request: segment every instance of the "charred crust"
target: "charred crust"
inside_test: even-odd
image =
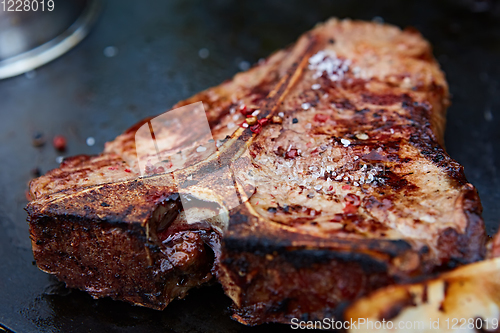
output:
[[[182,247],[181,251],[187,251],[185,256],[194,258],[182,263],[162,264],[170,259],[163,253],[169,249],[164,245],[153,242],[147,237],[145,227],[137,223],[110,223],[68,215],[53,216],[41,215],[34,215],[29,217],[30,223],[30,233],[33,244],[34,256],[39,268],[58,277],[69,287],[83,289],[95,297],[109,297],[123,300],[160,310],[166,307],[169,302],[177,297],[182,298],[192,286],[207,282],[212,278],[211,272],[215,258],[214,252],[206,244],[216,247],[212,240],[213,236],[211,231],[181,232],[180,235],[189,234],[197,235],[192,246]],[[64,238],[66,242],[58,242],[59,238]],[[78,250],[83,246],[85,251]]]
[[[80,216],[66,214],[61,216],[43,215],[31,215],[29,219],[31,228],[35,228],[48,235],[51,231],[52,224],[59,222],[64,224],[71,225],[71,230],[75,229],[77,225],[81,227],[83,231],[89,231],[97,225],[95,224],[107,224],[118,228],[132,237],[143,243],[147,243],[147,240],[144,227],[139,224],[114,221],[93,220]],[[51,238],[43,237],[37,239],[37,242],[47,242]]]
[[[331,251],[327,250],[313,250],[299,249],[297,250],[290,250],[282,253],[283,258],[297,269],[309,267],[313,264],[317,263],[321,264],[333,261],[337,261],[349,263],[350,262],[357,262],[363,270],[365,274],[379,273],[387,271],[387,263],[376,259],[372,256],[361,253]]]
[[[445,229],[440,235],[438,239],[438,246],[442,252],[447,254],[449,260],[443,264],[446,267],[453,268],[460,265],[477,261],[484,259],[486,252],[486,245],[487,237],[484,226],[484,222],[480,215],[481,207],[478,198],[477,191],[469,184],[463,199],[464,212],[467,217],[467,225],[464,233],[460,233],[452,228]]]
[[[484,221],[481,216],[482,208],[478,193],[475,187],[471,184],[464,185],[465,191],[463,202],[464,210],[468,223],[464,234],[462,235],[459,243],[461,247],[461,253],[465,253],[465,260],[472,262],[478,261],[484,259],[486,254],[486,249],[485,245],[488,238],[485,229]]]
[[[306,258],[310,262],[323,262],[327,260],[337,259],[347,261],[352,260],[356,261],[360,260],[364,262],[367,256],[362,251],[367,251],[380,254],[389,258],[394,258],[412,250],[411,244],[404,240],[384,240],[368,239],[356,241],[347,241],[338,239],[327,241],[322,249],[307,249],[294,247],[293,244],[303,241],[305,242],[316,243],[322,240],[304,235],[291,234],[287,235],[256,235],[254,234],[241,236],[237,234],[233,236],[230,232],[223,238],[223,247],[230,252],[245,253],[254,253],[261,256],[272,253],[282,254],[286,256],[290,256],[289,260],[293,261],[295,256],[302,258]],[[298,266],[302,265],[302,259],[297,259],[296,263]],[[340,249],[347,246],[350,249],[347,251]],[[369,259],[378,262],[374,258]],[[289,253],[295,253],[291,256]]]
[[[230,226],[234,226],[236,227],[239,225],[246,225],[251,217],[242,213],[238,211],[231,214],[230,225]]]
[[[226,269],[225,271],[238,286],[244,296],[239,307],[233,306],[234,316],[238,321],[248,325],[253,325],[271,321],[285,323],[289,323],[290,318],[299,317],[311,320],[320,319],[339,315],[338,306],[343,302],[357,298],[375,289],[393,282],[385,270],[372,269],[368,275],[363,267],[364,263],[334,259],[312,263],[303,263],[297,266],[290,262],[288,258],[283,255],[275,254],[270,257],[257,255],[253,253],[232,253],[224,252],[222,263]]]

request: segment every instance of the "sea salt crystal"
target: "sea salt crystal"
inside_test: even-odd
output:
[[[312,90],[317,90],[321,88],[321,85],[317,83],[315,85],[314,83],[311,87]]]
[[[351,61],[348,59],[344,61],[338,58],[335,52],[331,51],[325,51],[321,50],[309,59],[309,64],[308,69],[315,71],[312,78],[319,78],[325,73],[328,78],[332,81],[337,81],[343,79],[345,73],[349,70],[349,66],[351,65]]]
[[[207,150],[207,148],[203,146],[199,146],[196,150],[198,152],[203,152]]]
[[[310,103],[304,103],[301,105],[302,109],[307,110],[311,107]]]
[[[367,134],[363,133],[358,133],[357,135],[356,133],[356,138],[360,139],[361,140],[367,140],[369,138]]]
[[[315,65],[319,63],[323,60],[325,56],[325,52],[323,51],[319,51],[314,55],[310,57],[309,62],[311,65]]]
[[[230,129],[235,127],[236,125],[233,123],[231,122],[227,124],[227,128]]]
[[[344,146],[345,147],[349,146],[351,142],[349,140],[345,139],[341,139],[341,142]]]

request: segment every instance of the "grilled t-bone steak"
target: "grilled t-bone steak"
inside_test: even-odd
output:
[[[462,167],[448,156],[442,147],[448,94],[447,83],[426,42],[418,32],[381,24],[333,19],[304,34],[294,45],[278,52],[233,79],[174,105],[185,109],[178,125],[156,129],[161,154],[171,157],[157,165],[141,164],[155,154],[135,148],[144,138],[138,134],[147,122],[141,122],[108,144],[101,155],[68,157],[58,168],[31,182],[32,199],[27,208],[34,254],[39,267],[73,287],[83,289],[95,297],[110,297],[161,310],[173,299],[183,297],[187,291],[216,277],[234,303],[234,318],[242,323],[289,322],[292,317],[312,319],[333,315],[337,306],[392,283],[404,283],[485,257],[485,235],[479,198],[474,187],[465,180]],[[199,149],[208,139],[197,120],[201,100],[217,149]],[[189,209],[183,209],[182,201],[198,203]],[[196,224],[186,222],[192,216],[198,217]],[[196,135],[195,139],[186,144],[186,137]]]

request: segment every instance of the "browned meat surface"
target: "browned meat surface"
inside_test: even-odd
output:
[[[442,146],[449,89],[427,42],[415,30],[402,31],[394,26],[363,22],[330,20],[304,35],[292,46],[276,53],[244,73],[177,104],[174,108],[185,106],[178,126],[165,126],[155,131],[161,152],[170,158],[152,168],[145,163],[157,153],[145,145],[140,123],[108,144],[101,155],[92,157],[80,156],[64,161],[61,167],[31,182],[32,201],[27,207],[34,253],[38,266],[74,287],[85,290],[95,297],[107,296],[162,310],[171,300],[184,296],[189,289],[216,277],[234,303],[234,318],[243,323],[289,322],[292,317],[319,318],[332,315],[340,302],[349,301],[389,284],[403,283],[485,257],[485,235],[479,199],[473,186],[466,181],[461,166],[447,155]],[[202,101],[211,131],[205,132],[198,108],[188,105]],[[246,118],[242,113],[253,113],[257,119],[248,120],[252,126],[238,127]],[[213,149],[196,149],[213,136]],[[198,203],[188,209],[181,204],[184,200]],[[187,223],[194,216],[197,223]]]

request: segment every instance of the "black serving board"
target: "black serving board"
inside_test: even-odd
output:
[[[173,0],[165,1],[110,0],[105,2],[100,18],[89,36],[72,51],[28,76],[23,75],[0,82],[0,323],[6,329],[18,332],[222,332],[292,331],[286,325],[265,325],[251,329],[231,320],[227,308],[231,303],[218,285],[192,291],[186,299],[174,302],[163,312],[133,306],[108,299],[95,300],[83,292],[67,289],[50,276],[38,270],[33,262],[24,207],[27,203],[25,193],[33,168],[38,167],[43,173],[57,166],[56,156],[100,153],[104,144],[144,117],[161,113],[178,101],[231,77],[247,62],[251,64],[292,42],[303,32],[331,16],[368,20],[382,20],[402,27],[415,26],[433,45],[435,54],[447,76],[454,99],[448,113],[446,144],[449,154],[464,166],[467,177],[478,189],[482,199],[488,234],[494,234],[500,222],[500,65],[500,5],[494,1],[452,0],[350,0],[286,1]],[[67,153],[57,153],[49,142],[55,134],[65,135],[68,141]],[[32,135],[38,131],[44,133],[49,141],[43,148],[36,148],[31,145]],[[113,45],[118,51],[114,57],[106,57],[102,50]],[[204,60],[198,56],[201,48],[209,49],[210,56]],[[95,137],[95,146],[87,146],[86,137]]]

